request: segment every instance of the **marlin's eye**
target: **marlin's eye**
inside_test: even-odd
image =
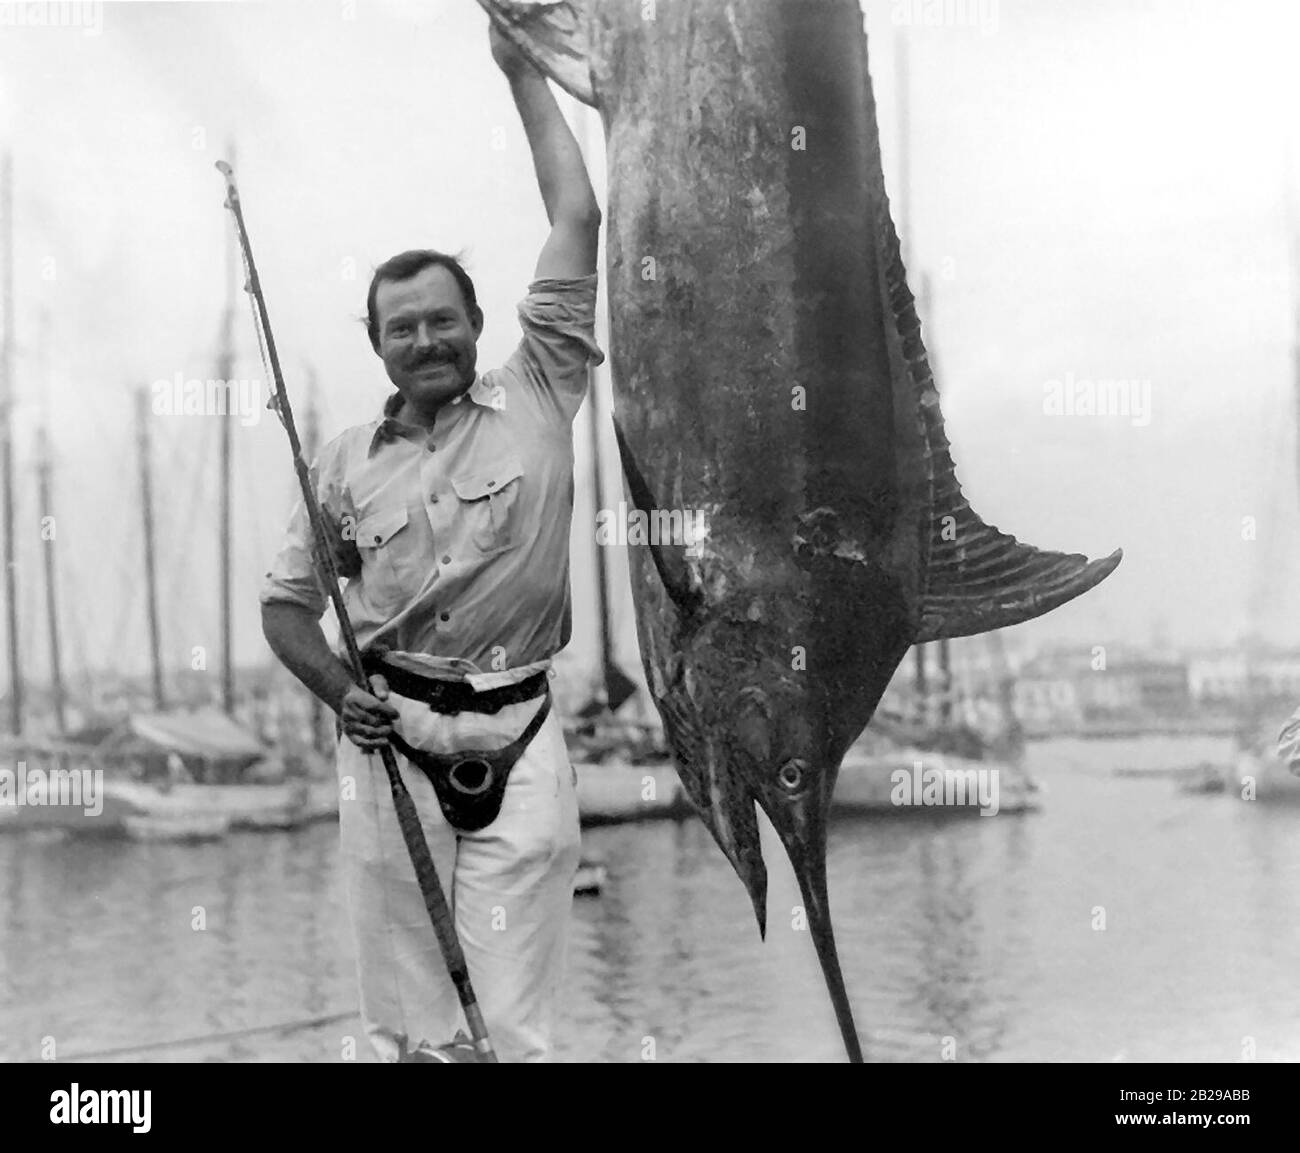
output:
[[[778,779],[783,788],[791,792],[797,791],[803,783],[804,771],[806,767],[805,762],[799,759],[792,759],[784,764],[779,771]]]

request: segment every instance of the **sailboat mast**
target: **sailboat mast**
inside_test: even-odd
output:
[[[23,683],[20,669],[13,494],[13,458],[11,418],[14,388],[14,288],[13,284],[14,234],[12,186],[12,156],[7,150],[0,165],[0,213],[3,217],[4,243],[3,287],[3,340],[0,346],[0,486],[3,504],[5,580],[10,681],[10,731],[16,735],[22,732]]]
[[[55,537],[43,540],[51,685],[56,732],[66,732],[65,699],[58,617],[55,551]],[[48,432],[43,425],[37,432],[38,474],[39,499],[43,517],[54,518],[52,488],[52,468]]]
[[[55,549],[56,534],[46,535],[42,532],[50,662],[50,675],[56,731],[61,734],[66,733],[65,698],[58,619]],[[47,423],[43,422],[37,431],[37,450],[38,496],[43,520],[49,517],[48,523],[54,524],[52,465]],[[42,311],[39,333],[43,395],[47,407],[51,391],[49,364],[49,313]]]
[[[155,561],[154,527],[152,504],[149,423],[149,395],[145,387],[141,386],[136,395],[137,439],[143,524],[145,572],[153,703],[156,711],[162,711],[164,707],[160,638]]]
[[[236,263],[233,228],[231,223],[227,229],[226,260],[226,300],[222,320],[217,376],[222,381],[227,400],[226,411],[220,415],[219,510],[219,566],[221,653],[221,704],[226,715],[233,716],[234,706],[232,635],[231,544],[231,499],[232,413],[230,409],[235,395],[231,382],[234,365],[233,339],[236,289]],[[236,160],[233,143],[226,149],[232,163]]]

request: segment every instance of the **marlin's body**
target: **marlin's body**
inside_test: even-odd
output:
[[[574,95],[599,108],[607,136],[610,340],[619,436],[629,496],[641,509],[703,514],[705,539],[630,550],[640,644],[648,679],[689,795],[749,891],[762,927],[767,884],[754,805],[765,810],[792,858],[850,1057],[861,1057],[831,934],[825,882],[825,821],[842,756],[866,725],[901,658],[918,641],[973,634],[1031,619],[1087,591],[1119,563],[1034,550],[986,525],[969,509],[957,483],[886,197],[861,12],[854,0],[659,0],[646,20],[643,0],[526,4],[479,0],[532,59]]]

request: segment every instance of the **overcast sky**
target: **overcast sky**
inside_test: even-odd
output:
[[[1296,495],[1292,344],[1296,310],[1286,212],[1288,149],[1300,159],[1297,15],[1288,4],[1143,0],[1039,0],[949,4],[944,26],[906,26],[929,5],[873,0],[865,6],[889,183],[897,189],[897,39],[908,38],[911,64],[911,282],[932,278],[925,337],[936,359],[957,465],[973,507],[988,521],[1035,545],[1103,555],[1123,545],[1127,559],[1100,589],[1015,633],[1031,641],[1228,643],[1250,627],[1300,641],[1300,516]],[[228,224],[214,162],[234,138],[245,209],[291,392],[302,398],[309,364],[317,372],[325,436],[372,416],[390,387],[359,323],[370,268],[398,250],[424,245],[466,251],[487,318],[479,363],[499,364],[518,338],[513,307],[524,291],[547,228],[521,127],[487,48],[486,19],[473,0],[299,4],[107,4],[98,36],[67,28],[0,27],[0,137],[15,161],[17,335],[15,432],[23,650],[36,676],[45,668],[33,430],[46,417],[55,443],[57,536],[69,664],[142,666],[146,652],[131,389],[160,380],[214,376]],[[214,421],[180,417],[152,422],[166,659],[187,664],[192,645],[216,646]],[[236,431],[236,652],[241,663],[264,658],[255,597],[294,493],[282,431],[270,415]],[[1051,380],[1149,380],[1151,417],[1048,415],[1043,405]],[[589,505],[580,493],[575,539],[575,651],[591,652]],[[248,312],[240,296],[238,377],[262,378]],[[1256,540],[1243,540],[1243,517],[1256,517]],[[635,662],[635,639],[624,629],[625,663]],[[574,430],[585,469],[587,428]]]

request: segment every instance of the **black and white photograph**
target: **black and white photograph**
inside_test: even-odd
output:
[[[1255,1071],[1300,1057],[1300,6],[1283,0],[94,0],[0,5],[0,1063],[33,1065],[62,1087],[35,1103],[47,1123],[150,1131],[149,1069],[181,1065],[473,1063],[1105,1066],[1120,1090],[1093,1093],[1104,1129],[1249,1127]]]

